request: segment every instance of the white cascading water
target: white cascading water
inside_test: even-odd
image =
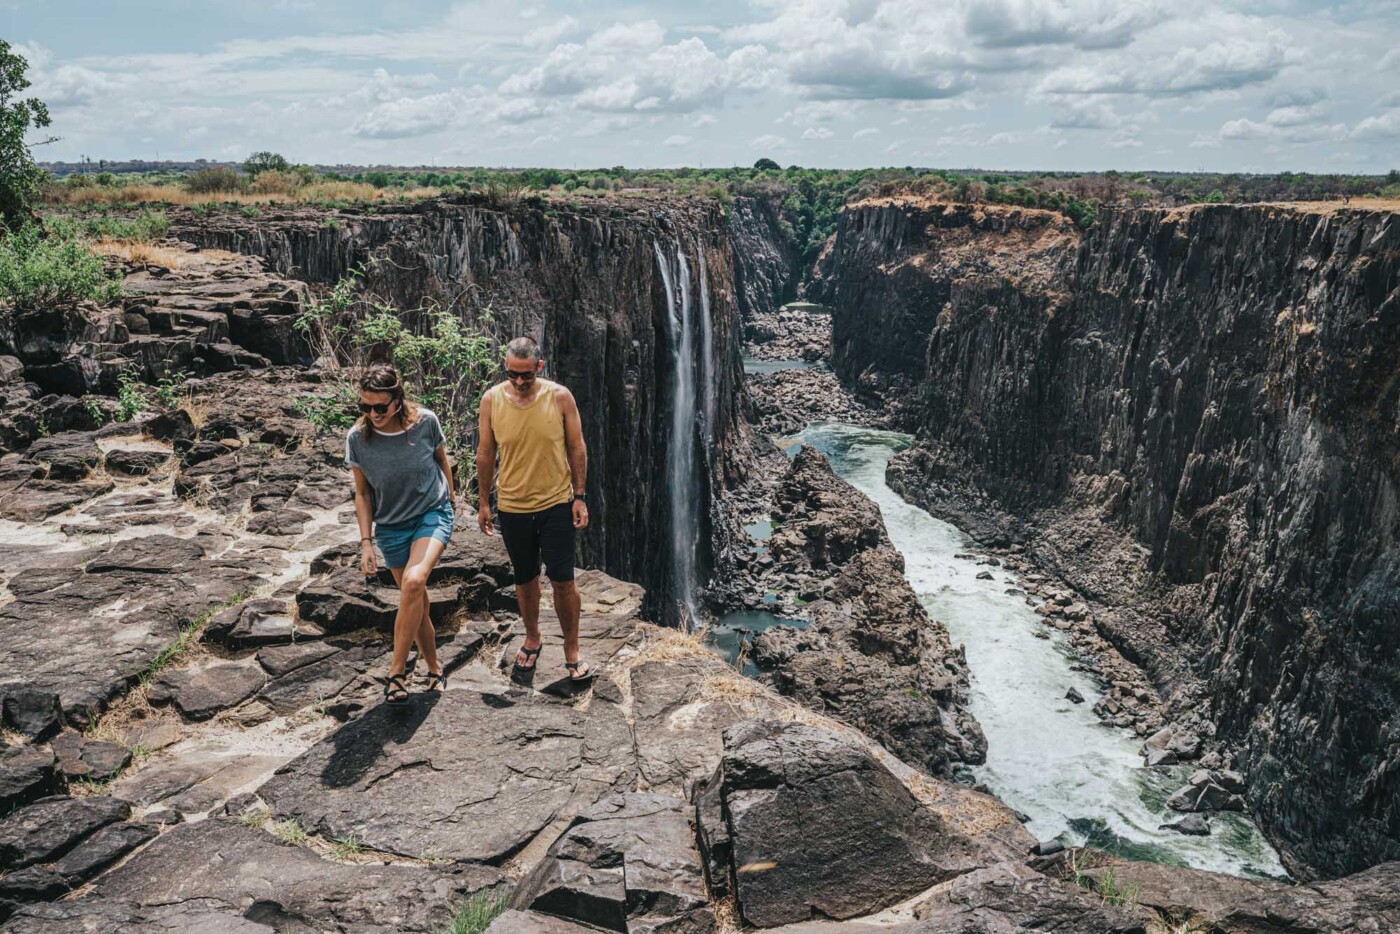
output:
[[[706,255],[701,242],[697,239],[696,246],[699,268],[699,280],[701,305],[700,312],[701,342],[701,380],[704,421],[704,440],[707,464],[719,439],[719,429],[716,423],[718,381],[716,377],[713,326],[711,314]]]
[[[675,595],[688,615],[687,625],[698,625],[698,609],[694,599],[697,586],[696,564],[698,537],[696,505],[699,501],[695,451],[696,425],[695,357],[692,335],[689,266],[678,245],[676,252],[676,276],[660,245],[655,243],[656,256],[665,289],[668,313],[667,322],[673,360],[673,402],[667,466],[667,487],[670,494]],[[676,300],[676,281],[679,281],[680,301]]]

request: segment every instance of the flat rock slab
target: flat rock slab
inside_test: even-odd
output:
[[[596,934],[600,929],[590,925],[583,925],[548,915],[530,911],[507,910],[485,929],[484,934]]]
[[[277,928],[248,920],[234,911],[208,900],[164,905],[142,906],[129,901],[86,898],[85,899],[22,907],[0,930],[9,934],[277,934]]]
[[[416,866],[340,863],[324,859],[309,849],[283,843],[265,832],[222,817],[175,827],[97,882],[93,893],[101,899],[125,902],[145,907],[180,902],[208,902],[280,931],[325,930],[436,932],[446,927],[457,904],[471,893],[502,884],[501,872],[476,866],[463,871],[445,871]]]
[[[183,715],[190,720],[206,720],[221,711],[235,706],[257,693],[266,684],[266,675],[260,666],[251,661],[243,662],[220,662],[167,672],[156,679],[149,692],[150,700],[156,704],[173,702]]]
[[[417,694],[403,706],[378,705],[283,768],[259,792],[278,816],[295,818],[305,827],[330,839],[354,833],[371,848],[414,857],[429,855],[470,862],[498,864],[523,847],[556,818],[576,813],[611,792],[629,789],[636,776],[631,736],[618,705],[595,700],[586,711],[531,695],[510,696],[467,690],[452,690],[439,695]]]
[[[0,821],[0,871],[17,869],[57,859],[101,828],[131,816],[128,802],[106,797],[75,798],[59,796],[42,799],[10,814]]]

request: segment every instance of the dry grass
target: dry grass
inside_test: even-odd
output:
[[[1149,922],[1147,928],[1148,934],[1209,934],[1214,928],[1209,922],[1193,915],[1183,918],[1160,917],[1156,920]]]
[[[742,920],[737,909],[734,897],[716,901],[713,904],[717,925],[717,934],[738,934],[742,929]]]
[[[209,204],[265,205],[311,203],[330,201],[389,202],[419,200],[441,194],[437,188],[380,189],[366,183],[325,181],[308,184],[289,191],[283,185],[269,185],[267,190],[234,193],[222,192],[195,193],[173,185],[134,185],[106,187],[94,186],[72,190],[61,188],[53,189],[47,196],[48,203],[69,206],[85,206],[123,204],[157,204],[191,206]]]

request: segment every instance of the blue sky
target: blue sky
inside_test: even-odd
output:
[[[268,148],[305,163],[582,166],[750,165],[759,156],[810,166],[914,165],[958,168],[1381,172],[1400,167],[1400,0],[1332,4],[1179,0],[726,0],[710,3],[551,2],[520,6],[435,0],[175,2],[171,0],[0,0],[0,33],[30,60],[35,93],[50,104],[59,141],[35,151],[40,160],[241,158]]]

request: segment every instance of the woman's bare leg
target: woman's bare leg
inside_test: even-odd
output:
[[[403,569],[390,569],[402,593],[394,627],[394,645],[390,674],[403,674],[410,648],[417,641],[420,655],[431,673],[440,673],[441,669],[436,653],[435,631],[430,618],[430,604],[427,593],[427,580],[445,548],[444,543],[432,538],[419,538],[412,543],[408,564]]]

